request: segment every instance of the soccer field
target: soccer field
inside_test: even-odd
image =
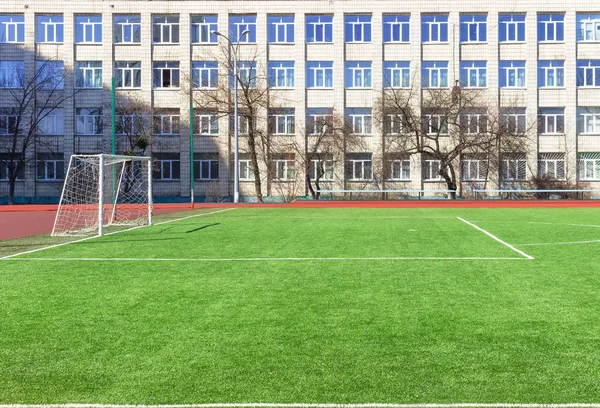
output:
[[[600,403],[600,209],[337,209],[235,208],[195,214],[167,222],[0,259],[0,404],[179,404],[238,403],[393,404],[526,403],[547,404]]]

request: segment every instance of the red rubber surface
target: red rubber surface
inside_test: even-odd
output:
[[[297,201],[288,204],[272,203],[245,203],[241,204],[223,203],[207,203],[195,204],[194,208],[228,208],[233,207],[256,208],[352,208],[560,208],[591,207],[600,208],[600,200],[460,200],[418,200],[396,201],[310,201]],[[51,232],[53,226],[57,205],[5,205],[0,207],[0,240],[5,240]],[[190,209],[190,204],[155,204],[154,213],[159,214]]]

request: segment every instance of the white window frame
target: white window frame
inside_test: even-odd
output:
[[[98,17],[96,16],[77,16],[76,20],[80,18],[87,18],[87,21],[80,20],[75,22],[82,27],[82,36],[81,41],[77,41],[76,43],[81,44],[102,44],[102,21],[96,22],[91,21],[91,17]],[[96,26],[100,26],[100,38],[96,38]]]
[[[578,37],[577,35],[578,42],[596,42],[600,41],[600,14],[582,14],[584,15],[577,14],[577,25]]]
[[[435,159],[422,159],[422,177],[423,181],[439,181],[443,180],[442,176],[439,173],[441,166],[441,160]]]
[[[219,179],[219,160],[214,158],[209,158],[206,157],[202,158],[194,159],[194,167],[198,164],[198,173],[194,172],[195,174],[194,180],[207,181],[213,181]],[[203,169],[205,169],[207,174],[203,177]],[[216,169],[215,167],[216,162]]]
[[[422,115],[425,122],[425,133],[429,136],[447,136],[449,133],[448,116],[442,113],[427,113]]]
[[[355,88],[368,89],[372,88],[372,63],[369,61],[346,61],[346,65],[347,75],[349,75],[349,81],[347,81],[347,88]]]
[[[538,42],[564,42],[565,30],[564,15],[556,14],[550,14],[550,20],[539,20],[540,17],[549,14],[540,14],[537,21],[538,31],[539,33],[539,26],[542,25],[543,27],[544,38],[538,38]],[[561,26],[562,34],[563,39],[560,40],[556,39],[557,35],[559,26]],[[554,15],[562,16],[562,19],[558,20],[551,20]],[[550,33],[554,38],[548,39]]]
[[[25,68],[24,61],[0,61],[0,88],[7,89],[19,89],[24,87]]]
[[[460,20],[460,25],[463,26],[463,25],[467,27],[467,35],[468,39],[465,41],[461,41],[464,43],[487,43],[487,15],[486,17],[486,21],[475,21],[476,15],[469,15],[472,21],[468,21],[463,18],[468,16],[461,16]],[[470,31],[474,26],[474,34]],[[475,35],[475,39],[471,38],[473,34]],[[480,38],[484,35],[485,39]]]
[[[23,15],[15,16],[9,15],[7,16],[5,15],[1,17],[8,17],[10,21],[5,21],[0,23],[4,26],[0,35],[0,39],[3,39],[2,43],[24,43],[25,41],[24,36],[25,24]],[[21,40],[19,37],[19,32],[21,31],[23,32],[23,37]],[[24,21],[12,21],[16,17]],[[20,31],[18,26],[22,26]]]
[[[98,136],[103,134],[103,119],[102,108],[76,108],[75,135],[94,135]],[[98,112],[96,113],[89,113],[93,110]]]
[[[179,44],[180,40],[179,20],[179,16],[171,15],[161,15],[152,17],[152,38],[153,44]],[[177,18],[176,22],[167,21],[171,18]],[[158,37],[156,34],[158,29]]]
[[[427,61],[426,65],[424,61],[423,67],[424,73],[427,79],[427,86],[423,86],[426,88],[448,88],[448,62],[444,61]]]
[[[120,17],[124,17],[126,21],[118,21],[114,22],[115,27],[112,29],[121,31],[120,32],[120,36],[121,40],[117,41],[116,31],[114,33],[114,38],[115,44],[141,44],[141,16],[130,15],[124,16],[119,15],[115,15],[114,18]],[[127,41],[127,32],[131,33],[130,34],[130,39],[131,40]],[[136,19],[137,21],[130,21],[130,19]],[[136,32],[138,33],[137,37],[138,37],[136,42]]]
[[[585,181],[595,181],[600,180],[600,153],[580,153],[577,160],[578,168],[578,179]]]
[[[219,119],[217,115],[213,113],[202,113],[195,115],[197,129],[194,134],[198,134],[202,136],[219,136]]]
[[[473,156],[464,156],[461,161],[461,177],[462,181],[484,181],[487,179],[488,167],[487,159],[479,157]]]
[[[235,16],[230,16],[230,20],[233,17],[242,19],[239,21],[230,21],[231,33],[230,37],[232,42],[247,43],[256,43],[256,15],[237,15]],[[240,35],[246,30],[249,32],[243,36]],[[245,21],[248,19],[249,21]]]
[[[509,14],[511,19],[510,21],[499,21],[499,30],[506,29],[506,40],[501,42],[508,43],[521,43],[526,41],[526,38],[519,40],[519,32],[522,31],[526,37],[526,20],[519,20],[515,21],[514,19],[516,16],[523,17],[523,15],[519,14]],[[511,33],[514,33],[514,39],[511,39]],[[524,29],[519,30],[520,25],[522,25]]]
[[[154,161],[153,165],[156,166],[156,170],[153,175],[153,176],[154,180],[165,181],[175,181],[180,180],[181,176],[181,166],[179,157],[175,158],[169,158],[158,156],[152,161]],[[174,169],[178,170],[179,174],[178,176],[174,174]],[[158,172],[161,177],[154,177]],[[168,173],[166,177],[165,178],[165,173]]]
[[[38,135],[49,136],[64,136],[64,108],[56,108],[51,112],[47,114],[40,110],[38,114]]]
[[[75,88],[80,89],[97,89],[102,88],[102,61],[76,61],[75,66],[76,71]],[[96,66],[92,66],[93,63]]]
[[[278,158],[273,159],[274,172],[273,173],[273,181],[291,181],[295,180],[295,159]]]
[[[505,61],[507,62],[506,66],[501,66],[500,68],[501,72],[505,79],[505,84],[504,88],[525,89],[527,85],[526,66],[515,66],[515,61]],[[522,78],[522,84],[520,84],[520,78]]]
[[[383,130],[385,136],[395,136],[400,135],[405,133],[404,126],[404,122],[400,116],[400,114],[386,114],[384,117]]]
[[[333,181],[334,177],[334,164],[332,158],[327,158],[323,159],[311,159],[310,163],[309,172],[309,176],[311,179],[311,181],[316,181],[317,179],[317,171],[320,165],[321,167],[322,165],[323,173],[322,177],[318,179],[320,181]]]
[[[410,62],[408,66],[397,66],[405,63],[409,61],[384,61],[384,82],[386,88],[395,89],[410,88],[411,84]],[[395,66],[391,65],[395,63]]]
[[[139,134],[139,126],[142,119],[138,115],[134,114],[121,114],[117,113],[115,119],[115,134],[119,136],[130,135],[134,135]],[[121,132],[118,131],[121,130]]]
[[[141,74],[142,76],[141,61],[115,61],[115,76],[118,80],[119,75],[118,74],[119,70],[121,73],[121,83],[120,86],[117,80],[116,87],[120,89],[141,89]],[[139,80],[139,84],[136,84],[136,78],[140,79]],[[117,66],[119,65],[125,65],[123,66]]]
[[[333,19],[328,15],[318,15],[316,21],[307,21],[306,23],[307,27],[306,32],[306,43],[333,43],[334,33]],[[327,35],[328,27],[331,31],[332,37],[331,41],[327,41]],[[321,21],[321,18],[326,18],[330,21]],[[311,37],[308,35],[312,31],[313,36]],[[312,41],[307,40],[310,38],[312,38]],[[318,27],[321,30],[317,30]]]
[[[600,134],[600,112],[596,113],[588,112],[580,113],[580,116],[582,116],[583,124],[583,128],[581,134],[588,135],[596,135]]]
[[[543,176],[548,174],[557,180],[561,180],[565,179],[565,161],[563,153],[541,153],[538,158],[538,176],[542,177]]]
[[[351,112],[348,114],[349,122],[350,120],[351,131],[353,135],[364,136],[372,136],[373,132],[372,112],[366,113],[359,113]]]
[[[309,88],[308,84],[309,82],[307,77],[307,88],[312,89],[332,89],[334,85],[334,72],[332,63],[328,61],[307,61],[307,65],[308,75],[313,77],[313,84]],[[330,77],[331,81],[331,85],[329,87],[327,84],[327,78]],[[328,66],[321,67],[322,63],[328,64]]]
[[[564,87],[564,61],[538,61],[538,68],[541,72],[540,78],[540,82],[539,86],[546,88],[560,88]],[[559,64],[556,66],[552,66],[557,63]],[[548,64],[546,67],[546,62]]]
[[[153,114],[154,125],[153,134],[160,136],[176,136],[180,135],[180,115],[168,112]]]
[[[577,72],[576,74],[577,76],[578,87],[600,87],[600,60],[578,60],[576,68]],[[579,85],[579,80],[580,76],[583,80],[583,84]],[[591,77],[591,84],[586,80]],[[586,61],[588,65],[583,65]],[[592,65],[594,63],[597,65]]]
[[[275,36],[274,41],[270,41],[270,43],[279,44],[290,44],[294,43],[294,31],[295,21],[283,21],[284,18],[290,16],[268,16],[268,24],[274,26],[275,32]],[[291,36],[293,38],[288,38],[288,31],[290,25],[292,33]],[[279,19],[279,21],[275,20]]]
[[[271,80],[271,88],[289,89],[293,89],[295,81],[295,70],[294,61],[273,61],[269,61],[269,68]],[[290,62],[293,64],[289,67]],[[287,65],[283,65],[287,63]]]
[[[192,72],[196,71],[196,75],[192,75],[197,78],[197,83],[194,84],[196,89],[217,89],[218,85],[218,66],[205,66],[209,63],[214,63],[214,61],[194,61],[192,64]],[[194,64],[205,64],[202,66],[194,66]],[[205,83],[204,78],[206,77],[207,81]],[[206,83],[206,87],[202,85]]]
[[[42,39],[36,42],[41,43],[64,43],[64,19],[62,16],[42,15],[35,17],[38,19],[47,17],[50,21],[36,21],[36,29],[41,30]],[[61,21],[52,21],[52,17],[58,17]],[[63,38],[62,42],[57,40],[59,33]],[[49,40],[48,37],[54,38],[54,40]]]
[[[196,19],[201,20],[207,17],[217,17],[210,15],[201,15],[199,16],[192,16],[191,28],[191,32],[192,44],[214,44],[218,42],[218,36],[211,33],[218,30],[218,22],[193,21]],[[194,37],[196,37],[198,41],[193,41]]]
[[[410,41],[410,16],[408,21],[399,21],[399,19],[403,19],[407,16],[398,15],[390,16],[383,15],[383,24],[389,26],[390,34],[390,41],[383,41],[386,43],[406,43]],[[403,34],[405,25],[408,26],[408,38],[404,38]],[[390,17],[394,17],[394,21],[387,21]]]
[[[13,135],[19,116],[17,113],[10,113],[1,108],[0,109],[0,135]]]
[[[538,132],[543,135],[559,135],[564,134],[565,118],[564,109],[561,113],[555,112],[555,109],[546,112],[542,109],[538,117]]]
[[[390,176],[389,180],[394,181],[411,181],[411,164],[409,158],[397,158],[389,160],[390,172]]]
[[[323,128],[326,126],[330,128],[333,124],[333,114],[331,111],[328,113],[313,113],[309,112],[307,115],[307,119],[306,123],[307,127],[307,133],[312,136],[320,136],[325,129]]]
[[[348,161],[351,167],[352,171],[351,177],[348,181],[367,181],[372,180],[373,176],[372,159],[349,159]]]
[[[257,70],[255,61],[239,61],[238,64],[238,82],[237,80],[238,89],[242,89],[246,86],[249,88],[255,88],[257,84]]]
[[[180,70],[178,61],[153,61],[153,89],[178,89],[180,85]],[[159,85],[155,82],[159,80]]]
[[[245,158],[238,158],[238,169],[239,169],[238,173],[240,181],[254,181],[254,172],[252,166],[252,160]],[[235,165],[232,159],[230,162],[230,178],[233,179],[233,170]]]
[[[64,159],[56,159],[48,158],[40,159],[40,155],[36,159],[36,181],[60,181],[64,179]],[[43,170],[43,174],[40,178],[40,170]]]
[[[38,85],[38,89],[55,91],[53,90],[60,90],[64,89],[64,61],[52,60],[38,60],[36,63],[36,84]]]
[[[426,21],[422,20],[421,27],[428,32],[428,40],[422,42],[427,43],[448,43],[450,38],[448,16],[446,15],[434,15],[432,21]],[[446,33],[447,40],[442,40],[443,29],[445,29]],[[437,21],[438,17],[442,19],[442,21]],[[424,24],[427,27],[423,27]]]
[[[486,133],[488,130],[488,116],[486,113],[476,112],[478,113],[468,112],[461,115],[461,126],[463,129],[465,135],[480,135]]]
[[[283,111],[279,112],[273,112],[269,113],[268,118],[269,124],[268,122],[269,133],[273,135],[288,136],[295,135],[295,113],[292,111]]]
[[[345,31],[348,26],[350,26],[351,32],[350,38],[345,38],[345,43],[370,43],[372,39],[366,40],[365,36],[372,37],[372,31],[371,15],[346,15],[345,18],[344,25]],[[368,17],[368,21],[361,21],[360,22],[361,18]]]
[[[485,66],[476,66],[475,64],[482,61],[461,61],[461,70],[466,72],[467,81],[462,83],[461,85],[466,88],[487,88],[487,62]]]
[[[506,155],[502,157],[501,162],[501,167],[500,171],[501,181],[526,181],[526,171],[527,163],[525,155],[518,154],[516,155]]]
[[[501,124],[506,132],[511,135],[519,136],[524,134],[527,128],[527,118],[525,112],[507,112],[501,114]]]

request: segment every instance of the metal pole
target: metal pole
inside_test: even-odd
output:
[[[195,188],[194,181],[194,146],[193,123],[193,104],[190,104],[189,125],[189,130],[190,140],[189,144],[190,154],[190,186],[191,204],[191,208],[194,208],[194,186]]]
[[[116,154],[115,131],[115,125],[116,121],[115,114],[116,109],[115,107],[116,103],[115,99],[115,79],[113,76],[111,79],[111,151],[112,155]]]

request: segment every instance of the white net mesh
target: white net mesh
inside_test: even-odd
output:
[[[145,225],[150,223],[151,211],[151,200],[149,196],[150,188],[148,174],[151,159],[144,157],[136,157],[101,155],[72,155],[54,225],[52,236],[65,235],[90,235],[102,233],[106,227],[122,225]],[[102,216],[102,225],[98,222]],[[100,207],[102,202],[102,212]]]

